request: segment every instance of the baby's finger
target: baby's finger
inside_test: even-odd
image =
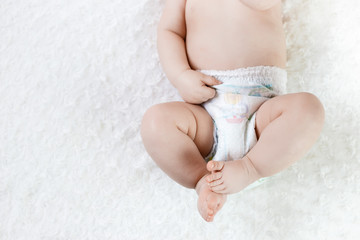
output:
[[[205,86],[204,85],[201,89],[201,95],[203,96],[204,100],[205,101],[206,101],[214,97],[215,97],[216,93],[216,90],[212,88]]]
[[[217,85],[222,84],[222,82],[213,77],[205,75],[204,75],[201,80],[204,83],[209,86]]]

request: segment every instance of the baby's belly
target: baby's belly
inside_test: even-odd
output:
[[[285,69],[286,61],[286,53],[285,38],[281,18],[281,7],[280,5],[269,11],[263,12],[253,11],[239,2],[239,0],[188,0],[186,8],[186,17],[187,29],[186,44],[189,63],[193,69],[206,69],[223,70],[262,65],[277,66]]]

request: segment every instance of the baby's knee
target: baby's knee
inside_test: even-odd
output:
[[[163,105],[165,104],[158,104],[149,108],[145,113],[142,120],[141,127],[141,135],[143,139],[147,139],[150,137],[156,136],[159,132],[160,133],[163,128],[164,124],[164,121],[166,121],[166,117],[164,116],[166,112],[166,106]]]
[[[303,93],[298,93],[297,97],[294,102],[294,109],[298,114],[300,119],[304,120],[308,120],[314,123],[323,124],[325,116],[325,111],[323,105],[319,99],[313,94],[306,92],[301,92]]]

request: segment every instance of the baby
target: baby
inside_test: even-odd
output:
[[[282,11],[281,0],[167,0],[165,8],[158,27],[158,49],[161,63],[166,75],[185,102],[174,102],[158,104],[148,109],[144,116],[141,128],[141,134],[146,149],[158,166],[174,180],[185,187],[194,188],[198,195],[198,211],[206,221],[213,221],[215,215],[225,203],[227,194],[236,193],[266,177],[276,174],[304,156],[319,137],[324,121],[324,109],[317,97],[309,93],[301,93],[285,94],[287,75],[285,70],[286,64],[286,50],[285,39],[282,23]]]

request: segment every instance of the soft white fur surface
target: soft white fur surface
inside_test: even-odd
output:
[[[162,102],[181,100],[162,72],[156,48],[156,27],[164,4],[164,0],[0,0],[0,240],[45,239],[243,239],[249,240],[256,239],[360,239],[360,178],[359,169],[360,157],[359,130],[360,108],[360,52],[359,44],[360,4],[358,0],[337,1],[333,0],[284,0],[284,25],[287,37],[289,92],[309,91],[318,96],[326,108],[326,123],[319,141],[304,158],[260,187],[229,196],[228,201],[213,223],[205,223],[197,212],[196,193],[175,183],[155,165],[145,151],[139,132],[142,116],[149,106]]]

